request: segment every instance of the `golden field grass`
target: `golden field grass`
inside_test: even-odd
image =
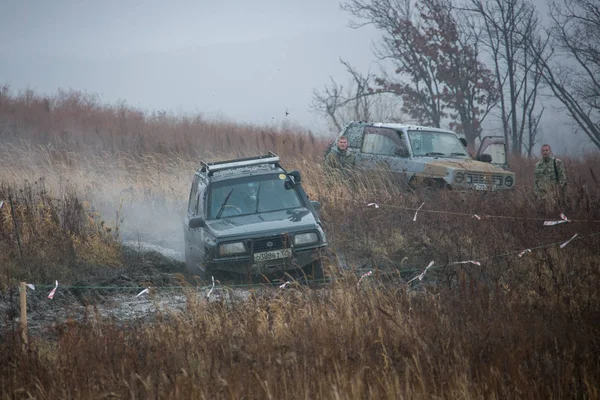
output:
[[[312,398],[335,399],[366,398],[600,398],[600,256],[600,195],[598,155],[582,160],[565,159],[570,181],[564,206],[535,200],[530,189],[532,160],[512,160],[519,184],[511,193],[484,194],[443,191],[431,195],[401,190],[383,174],[357,174],[352,185],[322,169],[321,156],[327,142],[300,132],[275,131],[262,143],[261,128],[200,122],[192,127],[181,119],[164,117],[161,122],[136,121],[135,110],[119,111],[93,102],[88,106],[55,100],[5,94],[0,105],[0,120],[5,125],[0,134],[0,200],[13,198],[24,260],[20,257],[9,206],[0,208],[0,281],[5,291],[22,279],[46,285],[59,277],[66,284],[93,276],[93,270],[119,268],[120,236],[133,228],[159,237],[182,231],[182,214],[188,194],[190,177],[202,157],[212,160],[276,151],[288,169],[300,169],[309,197],[321,201],[323,222],[333,248],[345,255],[350,268],[329,286],[316,290],[300,285],[286,290],[253,291],[247,300],[200,301],[190,293],[185,313],[163,312],[157,321],[121,324],[92,314],[87,323],[71,321],[53,328],[54,338],[32,337],[27,351],[22,351],[15,324],[5,315],[0,333],[0,385],[2,398]],[[574,222],[548,227],[541,226],[544,219],[557,219],[561,210]],[[436,262],[423,281],[407,282],[407,277],[417,276],[432,259]],[[367,269],[375,272],[357,285],[359,275]],[[481,266],[451,262],[479,259]],[[71,139],[60,138],[60,129],[70,129]],[[243,138],[257,147],[233,145]],[[534,250],[521,258],[516,254],[527,247]],[[578,234],[563,250],[557,245]],[[415,221],[413,211],[425,202]],[[375,201],[380,208],[366,206]]]

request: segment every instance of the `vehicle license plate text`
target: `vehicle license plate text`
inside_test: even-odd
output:
[[[476,190],[488,190],[488,185],[486,184],[478,183],[474,183],[473,185],[473,189]]]
[[[292,249],[283,249],[279,250],[276,250],[258,253],[254,253],[254,262],[266,261],[290,257],[292,256]]]

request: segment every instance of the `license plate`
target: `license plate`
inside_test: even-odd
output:
[[[486,184],[478,183],[474,183],[473,185],[473,189],[476,190],[488,190],[488,185]]]
[[[283,249],[279,250],[275,250],[266,252],[256,253],[254,255],[254,261],[256,262],[273,260],[276,259],[287,258],[292,256],[292,249]]]

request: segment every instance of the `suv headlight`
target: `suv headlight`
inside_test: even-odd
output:
[[[457,172],[455,175],[455,180],[457,183],[461,183],[464,179],[464,177],[465,177],[463,172]]]
[[[313,232],[308,232],[310,233],[304,233],[295,235],[294,238],[294,244],[295,246],[299,246],[306,245],[318,242],[318,237],[317,233]]]
[[[219,247],[219,254],[222,255],[230,255],[244,253],[246,252],[246,247],[244,243],[242,242],[236,242],[232,243],[228,243],[222,244]]]
[[[512,186],[514,182],[513,177],[511,176],[506,176],[505,179],[505,185],[508,187]]]

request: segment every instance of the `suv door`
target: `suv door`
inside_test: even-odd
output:
[[[185,240],[185,253],[186,263],[194,264],[203,259],[204,255],[204,249],[202,245],[204,238],[204,229],[202,228],[191,229],[189,226],[189,221],[196,216],[205,217],[205,211],[204,199],[207,186],[206,183],[200,176],[195,175],[189,197],[187,215],[185,221],[186,224],[184,232]]]
[[[401,183],[406,184],[411,176],[407,176],[409,159],[409,151],[404,133],[395,130],[390,128],[366,126],[364,132],[360,154],[356,160],[357,166],[367,169],[375,169],[382,168],[392,171],[397,179],[400,178]]]
[[[355,154],[359,154],[362,144],[363,130],[366,124],[365,122],[351,122],[347,125],[346,125],[342,131],[331,144],[325,154],[326,157],[331,151],[335,151],[337,147],[337,141],[339,137],[344,136],[348,138],[348,152]]]
[[[489,162],[502,168],[508,171],[509,167],[507,157],[506,142],[504,136],[487,136],[483,138],[476,156],[477,160]],[[487,161],[486,158],[491,158],[491,161]]]

